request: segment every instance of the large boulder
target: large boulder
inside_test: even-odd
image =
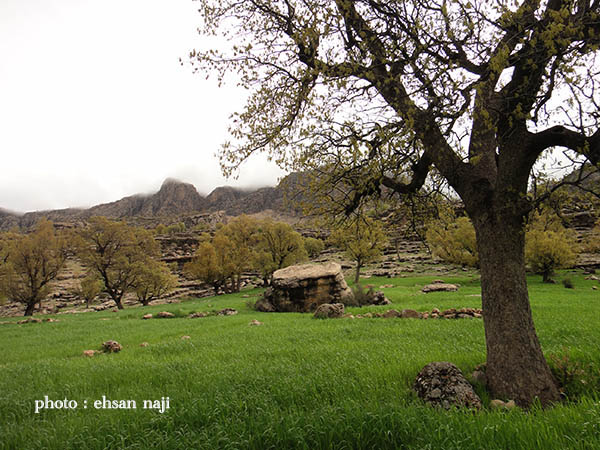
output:
[[[331,262],[324,264],[308,264],[291,266],[274,272],[271,286],[265,293],[263,299],[257,303],[257,307],[262,311],[293,312],[314,312],[319,305],[336,303],[351,304],[353,300],[353,293],[346,284],[339,264]]]
[[[429,404],[447,409],[449,409],[453,406],[481,409],[481,401],[471,385],[467,380],[462,373],[454,364],[447,362],[432,362],[424,367],[418,375],[414,383],[414,388],[420,398]]]

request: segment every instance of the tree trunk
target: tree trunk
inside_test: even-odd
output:
[[[356,270],[355,272],[354,283],[357,284],[359,283],[360,275],[360,271],[362,267],[362,264],[358,262],[357,263]]]
[[[543,406],[559,400],[559,390],[543,355],[533,322],[529,300],[526,280],[524,254],[524,240],[525,232],[522,217],[517,213],[497,215],[492,211],[486,211],[474,218],[480,262],[483,312],[485,330],[487,354],[486,375],[488,387],[495,397],[514,400],[519,406],[528,407],[537,397]]]
[[[124,307],[122,303],[121,298],[116,298],[112,299],[114,300],[118,309],[120,310],[124,309]]]
[[[24,315],[25,316],[32,316],[36,303],[37,302],[32,302],[34,303],[27,303],[26,305],[26,309]]]

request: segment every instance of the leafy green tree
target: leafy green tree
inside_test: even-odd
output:
[[[267,220],[261,223],[258,229],[258,237],[257,252],[255,256],[255,263],[260,272],[266,285],[271,278],[273,273],[277,270],[297,263],[306,260],[308,256],[304,246],[304,241],[301,235],[286,223]]]
[[[590,253],[600,253],[600,220],[591,231],[584,241],[583,250]]]
[[[246,215],[239,215],[217,230],[215,237],[221,236],[227,238],[231,244],[227,249],[222,250],[227,253],[227,264],[231,269],[230,282],[231,280],[230,290],[233,292],[239,292],[241,285],[241,276],[243,272],[252,269],[255,258],[255,248],[258,239],[257,232],[257,221]]]
[[[525,259],[535,273],[542,274],[544,282],[551,282],[555,269],[572,266],[575,262],[577,243],[572,237],[572,233],[563,227],[558,217],[548,211],[544,211],[540,213],[534,212],[531,222],[527,230],[525,244]]]
[[[173,290],[177,285],[177,277],[171,271],[166,263],[154,260],[149,258],[145,263],[138,268],[138,272],[134,283],[133,288],[139,301],[146,307],[153,300],[164,296]]]
[[[221,289],[225,287],[228,279],[232,276],[233,268],[229,260],[230,253],[232,248],[232,243],[226,236],[220,235],[216,235],[213,242],[214,243],[206,242],[201,243],[196,252],[192,261],[191,261],[184,266],[184,271],[190,278],[197,279],[213,287],[216,296],[219,294]]]
[[[304,246],[310,258],[317,258],[324,249],[325,245],[323,240],[316,238],[308,237],[304,239]]]
[[[24,316],[32,315],[36,304],[41,302],[48,294],[51,282],[55,279],[64,265],[67,257],[66,244],[65,240],[56,233],[52,222],[43,219],[37,224],[34,231],[27,235],[11,235],[9,239],[5,240],[2,246],[3,257],[0,266],[0,288],[4,296],[11,300],[22,303],[26,306]]]
[[[163,223],[159,224],[155,227],[154,231],[156,235],[163,235],[168,234],[168,229]]]
[[[78,296],[84,299],[86,303],[86,308],[90,308],[90,304],[104,289],[104,285],[101,279],[94,273],[89,273],[80,281],[79,286],[75,289],[74,293]]]
[[[102,280],[105,292],[112,298],[118,309],[123,309],[122,298],[126,293],[134,290],[140,274],[140,269],[153,258],[159,256],[159,248],[150,232],[141,228],[129,226],[125,223],[111,221],[104,217],[92,217],[89,221],[87,227],[80,231],[77,253],[85,266]]]
[[[475,230],[470,220],[466,217],[457,218],[453,217],[431,222],[427,227],[426,238],[433,254],[445,261],[459,265],[477,267],[479,263],[479,256],[477,251]]]
[[[345,252],[348,258],[356,263],[356,268],[354,280],[355,284],[359,282],[360,272],[364,265],[375,260],[381,256],[382,251],[387,243],[387,239],[383,228],[380,222],[366,217],[355,217],[345,222],[333,230],[330,236],[331,242]]]
[[[360,207],[368,196],[379,195],[382,186],[402,196],[413,194],[432,180],[443,179],[460,197],[476,230],[480,263],[487,357],[486,374],[488,385],[494,396],[514,399],[519,406],[529,406],[537,397],[544,406],[560,399],[559,392],[536,335],[529,302],[525,272],[525,219],[536,204],[528,195],[528,185],[538,159],[556,147],[562,148],[578,165],[586,160],[597,169],[600,163],[600,135],[598,110],[600,86],[596,63],[600,49],[599,0],[500,0],[487,2],[468,0],[405,0],[265,1],[205,0],[201,9],[204,33],[220,36],[218,47],[192,51],[191,57],[200,73],[215,72],[220,82],[234,71],[241,85],[251,90],[245,110],[233,118],[232,137],[221,151],[222,166],[228,174],[252,153],[263,150],[284,168],[318,171],[322,185],[341,192],[340,209],[348,212]]]

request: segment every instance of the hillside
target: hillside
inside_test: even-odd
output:
[[[223,211],[226,215],[254,214],[269,210],[279,213],[292,214],[296,211],[286,199],[291,198],[298,186],[300,174],[291,174],[284,178],[278,186],[253,189],[243,189],[227,186],[217,187],[205,197],[200,194],[192,184],[172,179],[166,179],[159,190],[152,194],[136,194],[108,203],[97,205],[87,209],[70,208],[66,209],[17,213],[0,208],[0,230],[7,230],[16,226],[26,229],[32,227],[42,216],[66,226],[80,222],[92,216],[104,216],[115,219],[132,218],[174,218],[198,214],[213,213]]]

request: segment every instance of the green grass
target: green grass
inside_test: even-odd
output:
[[[481,320],[340,319],[315,321],[309,314],[268,314],[249,310],[241,294],[112,312],[59,315],[56,323],[0,325],[1,358],[0,363],[0,448],[15,449],[40,448],[128,448],[135,449],[158,448],[352,449],[356,448],[505,449],[600,448],[600,320],[600,292],[590,289],[595,282],[584,280],[580,274],[568,273],[576,289],[565,289],[560,283],[545,286],[538,277],[529,278],[534,320],[546,355],[568,355],[568,364],[580,368],[569,381],[570,400],[547,410],[499,412],[486,408],[480,412],[435,410],[420,403],[410,387],[418,371],[430,361],[446,360],[454,363],[466,373],[485,360],[484,330]],[[462,285],[458,292],[421,294],[420,287],[437,277],[387,278],[365,280],[364,284],[395,285],[384,292],[395,303],[388,307],[348,308],[351,313],[409,308],[422,311],[452,307],[480,307],[479,284],[475,276],[442,278]],[[35,415],[34,403],[47,395],[51,399],[74,399],[80,404],[76,410],[44,410]],[[103,396],[113,400],[137,400],[138,410],[94,409],[93,402]],[[117,354],[82,357],[82,350],[97,349],[108,339],[118,340],[125,348]],[[189,312],[218,310],[229,306],[240,310],[238,316],[184,319]],[[143,400],[170,397],[170,409],[163,413],[141,409]],[[167,310],[182,318],[141,321],[143,313]],[[262,327],[247,326],[253,318],[265,323]],[[489,399],[483,389],[477,388],[486,404]],[[259,290],[242,293],[257,295]]]

